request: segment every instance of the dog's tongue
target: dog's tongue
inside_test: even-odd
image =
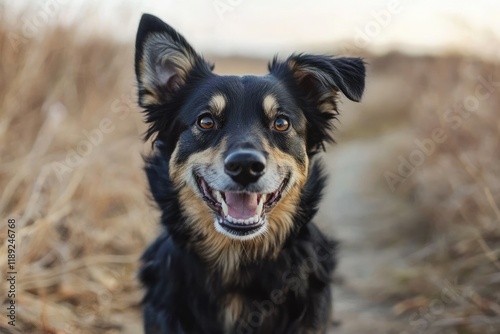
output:
[[[243,193],[225,192],[225,201],[228,207],[228,214],[232,217],[238,219],[247,219],[255,216],[257,209],[258,203],[257,198],[257,194],[253,193]]]

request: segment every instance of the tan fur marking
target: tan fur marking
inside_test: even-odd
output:
[[[165,65],[167,62],[175,68],[175,73],[180,77],[181,81],[185,80],[187,75],[194,65],[196,60],[195,56],[186,49],[181,50],[171,47],[167,47],[168,43],[174,44],[168,35],[157,33],[148,37],[144,44],[143,54],[139,64],[139,78],[143,87],[150,94],[142,96],[140,102],[142,106],[157,104],[161,104],[161,94],[159,90],[165,84],[160,77],[156,67],[158,64]],[[160,54],[156,55],[158,48],[164,51]],[[151,55],[157,56],[153,59]]]
[[[143,94],[141,97],[141,98],[140,102],[142,106],[151,105],[161,104],[160,98],[154,92],[154,91],[149,88],[145,86],[145,90],[146,88],[150,93]]]
[[[289,182],[290,189],[289,190],[272,210],[268,215],[268,222],[269,228],[266,234],[275,235],[276,237],[275,243],[277,244],[279,250],[281,248],[282,244],[293,228],[293,218],[297,210],[300,198],[301,190],[305,184],[307,179],[309,162],[305,153],[304,154],[306,160],[304,165],[299,165],[293,157],[276,148],[272,148],[267,144],[265,144],[265,150],[269,152],[269,155],[273,157],[279,165],[284,166],[284,165],[289,166],[293,170],[291,178]],[[305,144],[304,146],[304,153],[305,151]]]
[[[276,99],[273,95],[268,95],[264,98],[263,103],[263,109],[267,116],[271,119],[273,119],[278,111],[279,105]]]
[[[209,103],[210,111],[219,116],[222,114],[226,107],[227,102],[225,97],[221,94],[217,94],[213,96],[212,97]]]
[[[318,99],[318,109],[323,112],[334,112],[336,111],[336,107],[335,102],[338,92],[337,90],[333,89],[329,89],[329,90],[322,94]]]
[[[333,112],[337,111],[335,102],[338,94],[338,90],[334,88],[329,90],[326,86],[322,88],[326,91],[318,98],[318,102],[317,106],[320,111],[325,112]],[[289,60],[288,63],[289,68],[292,70],[294,76],[299,83],[307,76],[316,74],[316,79],[321,76],[318,70],[313,67],[303,65],[299,65],[293,60]]]
[[[163,53],[159,55],[161,59],[158,59],[159,63],[163,64],[167,61],[174,65],[177,70],[177,74],[184,80],[187,76],[188,72],[191,70],[195,63],[195,57],[185,48],[181,50],[171,47],[165,47],[169,44],[176,44],[171,41],[169,36],[161,33],[157,33],[152,35],[145,41],[145,54],[159,48],[163,48]],[[156,64],[149,64],[150,66]]]
[[[224,318],[225,330],[229,333],[233,328],[233,327],[240,317],[242,313],[244,307],[243,300],[240,295],[234,294],[230,294],[227,298],[223,316]]]
[[[295,78],[300,82],[307,74],[307,73],[304,68],[304,66],[298,65],[296,61],[292,60],[288,60],[288,65],[291,70],[292,71]]]
[[[288,62],[287,62],[290,69],[294,70],[297,65],[296,61],[294,60],[290,60],[292,59],[288,60]]]
[[[140,105],[144,107],[148,105],[161,104],[160,98],[157,93],[157,91],[153,84],[154,81],[153,77],[155,75],[151,72],[150,67],[145,61],[144,56],[139,63],[139,73],[140,79],[142,83],[142,88],[146,90],[146,93],[140,93]]]

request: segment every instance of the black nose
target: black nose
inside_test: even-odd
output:
[[[236,182],[244,186],[257,181],[265,172],[266,164],[266,158],[261,152],[249,149],[240,149],[229,154],[224,160],[225,172]]]

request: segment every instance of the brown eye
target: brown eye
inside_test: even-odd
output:
[[[290,124],[288,118],[284,116],[278,116],[275,120],[273,124],[273,128],[278,131],[282,132],[287,130],[289,128]]]
[[[204,115],[199,116],[197,122],[198,126],[202,129],[209,130],[207,129],[212,129],[215,125],[215,121],[212,116],[213,115],[207,114],[202,114]]]

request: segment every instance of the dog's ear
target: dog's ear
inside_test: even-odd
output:
[[[204,61],[202,57],[198,55],[185,39],[171,27],[158,18],[152,15],[144,14],[141,19],[138,30],[136,40],[135,69],[139,90],[139,105],[145,108],[162,104],[169,101],[179,89],[184,85],[189,74],[196,67],[199,69],[198,73],[202,74],[211,72],[212,66]]]
[[[333,141],[331,134],[332,125],[330,121],[338,115],[337,108],[338,91],[342,92],[349,100],[360,102],[363,93],[365,84],[365,65],[363,60],[359,58],[336,58],[328,56],[299,54],[290,56],[285,62],[278,62],[276,57],[269,66],[270,73],[287,82],[292,81],[298,94],[307,105],[306,116],[309,128],[307,141],[308,152],[312,154],[324,148],[323,143],[327,141]]]

